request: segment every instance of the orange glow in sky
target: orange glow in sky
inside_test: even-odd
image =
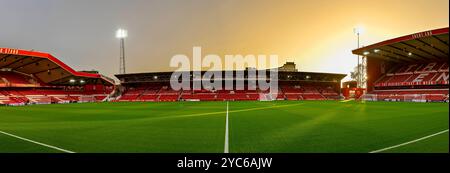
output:
[[[222,55],[229,54],[279,54],[281,66],[285,61],[295,61],[300,71],[328,72],[348,74],[356,64],[356,57],[350,52],[357,47],[357,39],[353,32],[354,27],[361,26],[365,29],[361,36],[361,44],[366,45],[409,34],[449,26],[449,0],[382,0],[372,1],[350,0],[182,0],[166,1],[132,0],[128,1],[112,0],[85,1],[43,0],[36,3],[24,0],[4,2],[11,3],[0,8],[0,12],[3,22],[8,23],[8,27],[3,27],[0,33],[0,47],[11,47],[44,51],[54,54],[63,61],[78,70],[88,70],[95,69],[110,76],[119,72],[119,42],[113,35],[118,28],[128,29],[128,37],[126,41],[127,67],[129,73],[139,72],[168,71],[171,57],[177,54],[192,54],[192,46],[202,46],[204,54],[210,53]],[[83,14],[78,10],[83,8]],[[42,8],[36,7],[42,4]],[[19,14],[19,10],[25,10]]]

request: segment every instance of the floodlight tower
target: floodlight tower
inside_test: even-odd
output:
[[[127,34],[127,30],[121,29],[119,29],[118,31],[117,29],[116,36],[119,40],[120,38],[120,65],[119,72],[120,74],[124,74],[126,73],[125,62],[125,39],[128,35]]]
[[[358,54],[357,59],[357,71],[358,69],[357,74],[358,72],[357,86],[358,88],[362,88],[362,69],[360,61],[360,57]],[[357,47],[359,50],[360,46],[360,35],[363,31],[363,28],[360,26],[358,26],[354,28],[354,33],[357,37]]]

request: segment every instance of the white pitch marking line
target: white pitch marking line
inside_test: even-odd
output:
[[[381,152],[395,148],[403,146],[417,142],[433,137],[447,132],[450,130],[448,129],[443,131],[430,135],[417,139],[407,142],[393,146],[385,148],[382,149],[369,152],[370,153],[377,153]]]
[[[229,121],[228,123],[229,115],[229,102],[227,102],[226,120],[225,138],[224,153],[229,153],[229,131],[228,127]]]
[[[23,140],[29,142],[39,145],[54,149],[60,151],[67,153],[75,153],[75,152],[68,150],[63,149],[55,146],[50,145],[35,141],[25,138],[15,135],[2,131],[0,131],[1,134],[4,134],[9,136],[12,137]]]

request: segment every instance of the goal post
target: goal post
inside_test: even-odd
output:
[[[408,102],[424,102],[428,101],[426,99],[426,95],[422,94],[410,94],[406,95],[403,95],[403,100],[401,101]]]
[[[362,101],[379,101],[377,97],[379,95],[375,94],[365,94],[361,97],[362,99]],[[381,99],[380,101],[382,101]]]
[[[94,96],[80,96],[79,99],[80,104],[81,103],[85,103],[94,102],[96,101]]]

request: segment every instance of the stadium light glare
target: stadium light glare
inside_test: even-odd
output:
[[[362,53],[365,55],[369,55],[371,53],[367,51]]]
[[[414,53],[410,52],[409,51],[408,56],[412,56],[413,54]]]
[[[379,49],[375,49],[374,52],[375,53],[379,53],[381,51]]]
[[[71,83],[75,83],[75,80],[74,79],[70,79],[69,82]]]
[[[86,82],[84,80],[80,80],[80,83],[83,84]]]
[[[128,36],[127,31],[127,30],[122,29],[118,29],[116,32],[116,37],[120,39],[125,38]]]
[[[118,29],[116,33],[116,37],[120,40],[120,65],[119,70],[120,74],[124,74],[126,73],[125,64],[125,39],[128,35],[128,34],[127,30],[123,29]]]
[[[354,29],[354,33],[355,35],[359,35],[364,33],[364,26],[363,28],[360,24],[358,27],[357,25]]]

